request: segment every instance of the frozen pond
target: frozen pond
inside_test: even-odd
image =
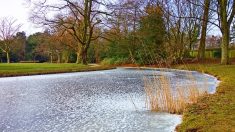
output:
[[[147,110],[145,106],[145,100],[143,76],[159,75],[159,71],[147,70],[115,69],[113,70],[86,72],[72,73],[45,75],[30,76],[20,77],[0,78],[0,132],[4,131],[7,132],[43,132],[54,131],[77,132],[102,132],[122,131],[132,132],[164,132],[173,131],[177,124],[181,123],[181,116],[164,113],[152,113]],[[203,82],[208,81],[209,92],[214,92],[217,80],[213,77],[200,74],[196,72],[191,72],[199,84]],[[186,78],[186,72],[182,71],[170,71],[162,73],[164,76],[168,76],[179,79],[183,82],[190,82],[190,79]]]

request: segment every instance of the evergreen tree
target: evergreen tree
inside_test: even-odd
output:
[[[146,15],[141,18],[140,23],[139,38],[142,43],[141,42],[141,46],[143,46],[143,48],[140,47],[138,51],[139,57],[142,57],[142,60],[148,60],[148,62],[143,62],[146,63],[156,63],[157,60],[165,59],[164,58],[166,55],[164,44],[164,41],[166,33],[165,22],[164,24],[163,14],[162,10],[160,6],[148,5],[145,10]]]

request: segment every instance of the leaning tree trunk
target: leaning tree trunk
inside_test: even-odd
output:
[[[205,51],[206,43],[205,45],[206,39],[206,34],[207,28],[208,18],[209,12],[210,0],[205,0],[204,4],[205,4],[204,8],[204,12],[203,16],[202,25],[201,36],[198,52],[198,56],[197,56],[199,60],[204,60],[205,58]]]
[[[6,52],[7,58],[7,63],[10,63],[10,57],[9,52]]]

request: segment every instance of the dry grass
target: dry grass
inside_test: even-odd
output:
[[[177,128],[178,132],[194,131],[198,131],[221,132],[231,132],[235,131],[235,103],[235,65],[228,65],[210,64],[206,64],[201,65],[195,64],[191,64],[186,67],[183,65],[179,65],[174,67],[180,69],[196,70],[201,72],[202,68],[203,68],[205,72],[213,75],[220,79],[221,83],[219,85],[216,89],[216,93],[214,94],[201,97],[198,99],[197,103],[191,105],[187,107],[183,113],[183,122]]]
[[[207,81],[204,82],[203,87],[199,87],[195,79],[192,74],[188,73],[187,76],[190,81],[190,83],[184,82],[180,82],[180,80],[176,80],[177,83],[173,84],[172,79],[166,76],[162,75],[158,76],[154,76],[154,78],[149,79],[151,78],[144,77],[144,86],[146,94],[146,107],[152,111],[157,111],[175,113],[179,114],[182,113],[188,104],[196,103],[198,99],[201,95],[204,95],[207,88],[207,84],[206,83]]]

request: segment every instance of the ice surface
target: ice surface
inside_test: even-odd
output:
[[[161,75],[168,76],[172,78],[177,78],[177,81],[182,81],[190,83],[190,79],[186,78],[186,72],[169,71],[161,73],[159,71],[149,70],[135,70],[115,69],[113,70],[58,74],[3,78],[0,79],[0,131],[13,131],[17,132],[38,131],[56,131],[83,132],[91,131],[110,132],[114,131],[127,132],[165,132],[174,131],[175,127],[181,122],[181,116],[165,113],[154,113],[147,110],[145,106],[145,96],[144,91],[143,76],[151,77]],[[209,84],[208,86],[211,91],[215,90],[216,79],[212,77],[194,72],[192,74],[196,77],[199,84],[205,81],[205,77]]]

